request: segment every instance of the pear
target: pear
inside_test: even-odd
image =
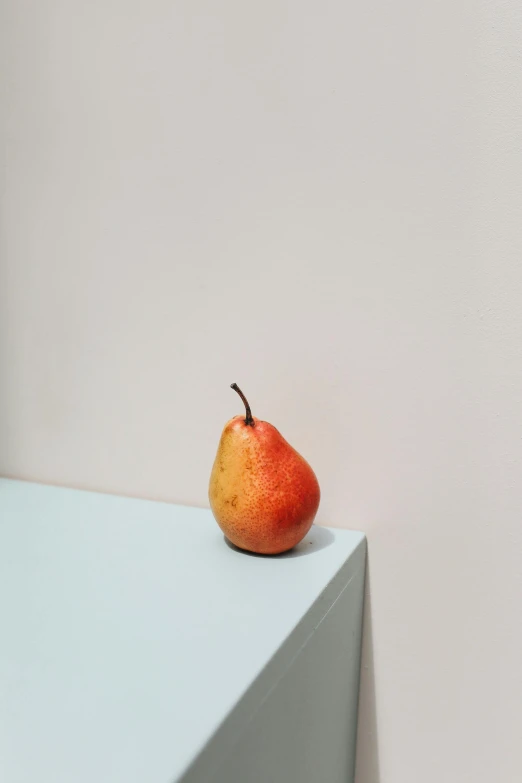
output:
[[[288,443],[274,426],[253,416],[249,404],[239,387],[235,383],[230,386],[239,394],[245,406],[247,416],[236,416],[227,422],[222,433],[210,478],[209,491],[210,506],[218,524],[230,542],[242,549],[261,554],[278,554],[291,549],[307,534],[314,520],[320,501],[320,488],[314,472],[302,456]]]

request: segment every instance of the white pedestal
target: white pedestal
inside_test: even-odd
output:
[[[361,533],[315,527],[294,552],[275,558],[250,556],[228,546],[209,511],[0,479],[0,777],[3,783],[196,783],[349,783],[353,776],[366,541]]]

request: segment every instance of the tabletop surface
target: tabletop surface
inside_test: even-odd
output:
[[[351,555],[363,545],[364,536],[357,532],[315,527],[294,552],[274,558],[247,555],[227,545],[209,510],[0,479],[0,779],[6,783],[93,783],[170,783],[181,775],[276,652],[308,614]]]

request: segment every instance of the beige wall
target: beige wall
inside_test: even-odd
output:
[[[0,7],[1,98],[0,395],[0,473],[50,482],[205,505],[208,475],[223,422],[241,409],[228,384],[237,380],[249,397],[255,414],[272,422],[314,465],[323,489],[320,523],[364,529],[369,535],[371,605],[367,616],[357,783],[512,783],[521,780],[522,624],[522,490],[521,45],[522,15],[518,1],[357,3],[266,0],[262,2],[4,0]]]

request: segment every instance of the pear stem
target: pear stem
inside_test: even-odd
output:
[[[232,383],[231,388],[235,390],[238,394],[242,400],[245,406],[246,412],[245,424],[249,426],[255,426],[255,424],[248,401],[243,393],[236,383]]]

